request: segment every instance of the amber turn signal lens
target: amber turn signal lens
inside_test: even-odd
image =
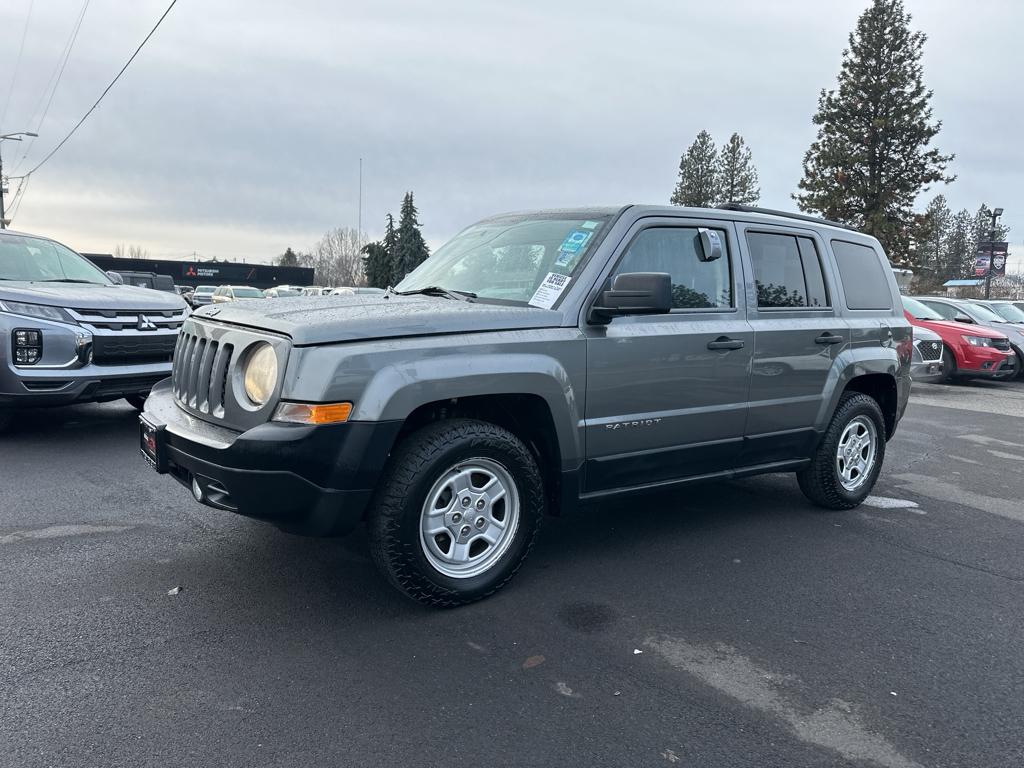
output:
[[[278,407],[272,420],[279,422],[315,425],[320,425],[346,422],[349,418],[353,406],[350,402],[327,404],[310,404],[282,402]]]

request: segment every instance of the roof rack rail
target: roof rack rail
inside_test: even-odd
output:
[[[715,207],[724,210],[771,215],[823,224],[852,231],[857,231],[856,228],[846,224],[818,217],[802,214],[735,203],[727,203]]]

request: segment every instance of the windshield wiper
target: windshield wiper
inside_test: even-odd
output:
[[[407,291],[393,291],[397,295],[414,295],[418,294],[422,295],[439,296],[462,301],[471,301],[477,297],[476,293],[451,289],[447,289],[443,287],[434,285]]]
[[[42,282],[46,283],[55,282],[69,283],[90,284],[100,284],[93,281],[81,279],[67,278],[60,278],[58,279],[50,279],[35,281],[36,282]]]

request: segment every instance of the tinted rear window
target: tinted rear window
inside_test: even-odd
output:
[[[874,249],[868,246],[836,240],[832,240],[831,244],[835,255],[846,297],[846,304],[849,309],[879,310],[892,308],[890,285],[885,266]]]
[[[827,308],[829,304],[820,262],[814,243],[811,239],[790,234],[749,232],[747,238],[756,285],[758,306],[762,308]]]

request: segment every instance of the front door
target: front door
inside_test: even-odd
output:
[[[632,272],[667,272],[672,278],[673,308],[669,315],[617,317],[607,325],[586,325],[588,382],[585,413],[587,457],[584,481],[585,494],[655,484],[723,471],[735,465],[743,441],[753,334],[745,318],[743,284],[733,224],[726,222],[662,218],[638,221],[614,260],[611,275]],[[700,226],[717,231],[725,249],[721,259],[701,261]]]

